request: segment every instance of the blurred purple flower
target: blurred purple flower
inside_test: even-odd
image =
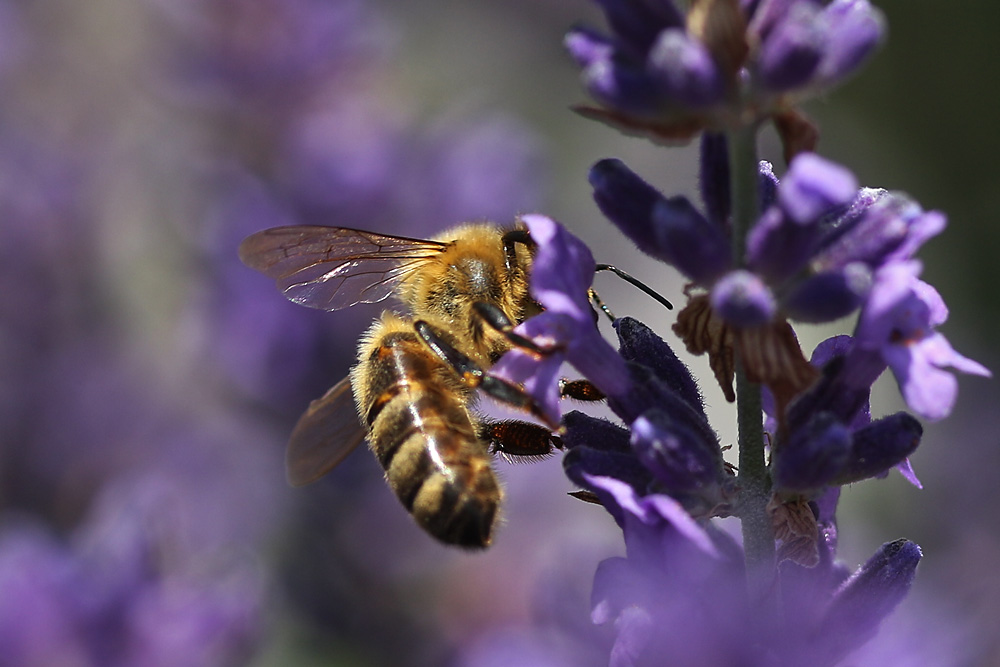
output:
[[[580,69],[584,88],[601,106],[580,108],[581,113],[633,133],[639,133],[661,141],[686,141],[703,129],[720,130],[736,119],[787,115],[794,103],[832,88],[856,71],[876,49],[885,31],[882,15],[865,0],[835,0],[826,4],[815,0],[764,0],[760,2],[694,2],[686,12],[671,0],[640,2],[632,0],[602,0],[600,4],[611,32],[609,36],[584,25],[569,31],[564,44]],[[778,126],[788,146],[802,138],[791,135],[779,121]]]
[[[870,365],[872,373],[877,367],[880,372],[887,365],[892,371],[908,406],[921,416],[931,420],[939,420],[950,414],[957,395],[957,380],[945,368],[951,368],[966,373],[988,377],[990,373],[984,366],[957,353],[942,334],[934,330],[947,319],[948,309],[935,289],[917,278],[921,265],[916,261],[902,261],[882,267],[875,275],[872,293],[862,310],[854,337],[855,349],[845,358],[846,372],[861,373],[859,369]]]
[[[175,549],[177,538],[189,527],[176,521],[171,498],[158,495],[155,503],[145,492],[143,479],[122,496],[117,488],[74,533],[72,544],[62,544],[38,526],[7,522],[0,536],[0,645],[11,664],[107,665],[227,665],[247,658],[258,640],[262,621],[263,588],[258,571],[251,565],[218,561],[213,571],[201,571],[210,560],[204,551],[194,560]]]
[[[195,92],[236,105],[263,105],[273,108],[315,96],[330,78],[353,76],[351,70],[359,68],[379,52],[386,40],[380,25],[374,20],[367,3],[361,0],[263,0],[249,4],[238,0],[211,0],[205,3],[186,0],[148,0],[173,29],[178,45],[173,53],[180,76],[174,81]]]
[[[729,251],[727,211],[728,172],[725,147],[714,134],[704,138],[701,186],[709,216],[702,215],[685,197],[666,198],[617,160],[601,160],[592,169],[590,178],[598,206],[641,250],[676,267],[708,295],[691,297],[675,328],[693,354],[709,351],[718,380],[731,399],[732,368],[717,350],[735,347],[742,352],[753,379],[780,391],[782,405],[807,388],[814,379],[785,320],[824,323],[846,316],[863,305],[859,331],[859,346],[880,348],[895,363],[894,370],[910,406],[921,415],[936,419],[946,415],[955,396],[955,380],[940,368],[948,366],[976,374],[988,373],[983,367],[953,352],[942,337],[926,333],[945,320],[946,310],[934,291],[914,277],[908,281],[920,286],[906,306],[891,309],[880,304],[887,300],[894,304],[911,292],[902,269],[924,242],[944,229],[945,217],[937,211],[925,212],[907,196],[859,187],[846,169],[807,152],[796,157],[779,183],[767,163],[761,163],[759,178],[764,210],[748,234],[744,268],[737,267]],[[884,370],[871,363],[866,373],[855,369],[851,375],[867,386]],[[909,322],[891,323],[889,317],[901,317],[903,312],[913,312]],[[781,377],[780,368],[798,368],[796,378]],[[770,356],[754,357],[756,345],[771,350]],[[857,366],[863,360],[856,354],[850,358]],[[931,305],[914,307],[920,299]]]
[[[675,665],[733,664],[762,665],[833,665],[874,636],[881,621],[896,607],[910,588],[921,554],[915,544],[902,539],[885,545],[845,582],[841,568],[832,562],[832,548],[820,566],[810,569],[789,563],[781,571],[784,611],[772,619],[754,618],[745,591],[742,549],[726,534],[710,525],[699,525],[671,498],[654,494],[640,498],[630,486],[611,478],[593,477],[590,482],[623,518],[627,556],[602,561],[595,576],[591,613],[596,624],[615,623],[616,637],[609,664],[619,666],[660,664],[666,657]]]

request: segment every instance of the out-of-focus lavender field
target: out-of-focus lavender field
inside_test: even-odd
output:
[[[671,298],[684,288],[680,277],[634,251],[600,215],[590,198],[586,169],[601,157],[622,157],[666,191],[695,192],[694,150],[666,150],[586,122],[567,109],[583,97],[561,41],[564,30],[580,19],[596,20],[595,4],[568,0],[485,2],[326,0],[108,0],[74,3],[51,0],[0,0],[0,665],[506,665],[506,655],[536,655],[538,665],[601,665],[605,629],[589,626],[589,590],[596,563],[623,548],[609,516],[570,497],[557,457],[532,466],[497,462],[508,495],[504,523],[488,553],[468,553],[438,545],[416,527],[385,484],[375,458],[359,450],[317,485],[292,490],[284,481],[283,450],[290,428],[306,405],[347,373],[359,337],[381,306],[324,314],[287,303],[269,281],[240,264],[235,247],[250,232],[285,223],[331,224],[423,237],[466,219],[509,221],[518,213],[544,210],[591,245],[598,260],[623,266]],[[1000,135],[991,129],[1000,101],[975,63],[997,62],[986,32],[1000,12],[985,2],[945,20],[921,4],[881,2],[891,27],[889,45],[860,78],[809,110],[823,129],[820,151],[853,167],[863,184],[904,190],[949,215],[950,229],[924,250],[925,272],[953,309],[945,330],[957,348],[998,372],[1000,213]],[[913,463],[925,489],[915,490],[897,475],[845,491],[840,520],[841,554],[852,568],[879,544],[904,535],[925,549],[914,592],[861,659],[889,665],[898,646],[917,647],[928,665],[993,664],[1000,659],[1000,483],[1000,394],[994,381],[963,377],[958,407],[950,420],[929,426]],[[601,293],[617,313],[638,316],[671,342],[672,313],[602,276]],[[735,419],[716,388],[705,393],[724,443],[734,441]],[[763,153],[783,170],[775,140]],[[697,375],[709,375],[704,358],[689,362]],[[802,337],[807,348],[824,336],[818,330]]]

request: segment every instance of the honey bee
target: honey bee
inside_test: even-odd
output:
[[[548,427],[525,421],[489,421],[473,411],[477,390],[542,417],[523,388],[489,374],[488,369],[514,345],[544,353],[511,329],[541,309],[529,293],[529,279],[535,246],[523,224],[508,229],[484,223],[462,225],[427,241],[339,227],[296,226],[267,229],[245,238],[238,250],[243,263],[275,279],[279,289],[294,303],[325,310],[336,310],[360,303],[377,303],[394,294],[408,311],[405,315],[385,310],[360,340],[357,361],[349,375],[308,407],[292,432],[285,457],[290,484],[305,485],[325,475],[364,439],[384,469],[388,484],[419,525],[439,541],[469,548],[484,548],[490,545],[504,495],[491,464],[491,455],[534,456],[549,454],[560,442]],[[599,399],[601,394],[586,383],[576,382],[568,393],[584,399]]]

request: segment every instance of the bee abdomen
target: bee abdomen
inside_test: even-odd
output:
[[[370,357],[372,386],[362,410],[370,429],[369,445],[385,470],[388,483],[402,503],[421,526],[442,542],[481,549],[489,544],[502,496],[485,444],[479,439],[464,397],[442,383],[435,367],[439,362],[416,340],[399,335],[387,337]]]
[[[501,496],[501,492],[483,445],[476,436],[470,418],[460,406],[448,406],[448,397],[439,392],[432,390],[418,395],[408,391],[400,392],[388,401],[372,426],[371,447],[386,471],[387,481],[402,503],[422,527],[442,541],[470,547],[484,547],[489,544]]]

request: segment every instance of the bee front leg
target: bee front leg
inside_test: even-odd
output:
[[[495,305],[485,302],[477,302],[473,304],[473,311],[488,325],[505,336],[512,345],[538,355],[547,355],[549,351],[539,346],[529,339],[513,331],[514,324],[504,312]],[[604,399],[605,395],[597,387],[587,380],[569,380],[564,378],[560,380],[559,388],[561,397],[584,401],[599,401]]]
[[[518,385],[490,374],[476,362],[449,343],[429,324],[421,319],[413,323],[417,333],[425,343],[436,355],[453,368],[463,383],[472,388],[478,389],[495,399],[518,409],[526,411],[550,425],[554,429],[558,428],[558,424],[550,424],[543,411],[531,395]]]

